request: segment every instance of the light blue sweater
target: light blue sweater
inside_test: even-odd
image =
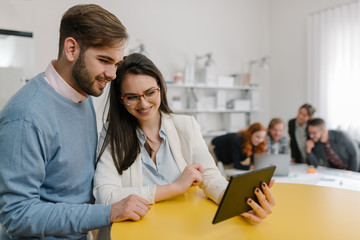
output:
[[[109,225],[110,206],[98,205],[93,205],[92,182],[94,173],[97,141],[96,119],[91,97],[80,104],[67,99],[56,92],[43,78],[43,74],[40,74],[29,82],[18,92],[10,100],[0,113],[0,220],[2,227],[0,239],[86,239],[86,231]]]

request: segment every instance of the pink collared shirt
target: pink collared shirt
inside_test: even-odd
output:
[[[79,103],[85,100],[89,97],[89,95],[85,96],[81,94],[69,85],[59,74],[54,67],[56,60],[53,60],[48,66],[44,74],[45,79],[54,90],[66,98],[72,101]]]

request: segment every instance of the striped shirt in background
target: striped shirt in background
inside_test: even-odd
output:
[[[296,141],[302,157],[302,162],[305,163],[306,163],[306,146],[307,134],[306,132],[307,124],[305,124],[302,126],[300,126],[296,121],[295,124],[295,135]]]

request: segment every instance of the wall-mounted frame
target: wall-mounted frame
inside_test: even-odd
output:
[[[33,32],[18,31],[5,29],[0,29],[0,82],[1,86],[0,91],[0,109],[4,106],[8,99],[24,85],[30,78],[34,76],[35,63],[34,58],[34,47]]]

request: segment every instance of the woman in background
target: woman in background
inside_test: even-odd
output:
[[[109,97],[109,108],[108,117],[100,136],[98,161],[94,179],[94,196],[98,202],[107,205],[118,201],[132,194],[140,196],[152,204],[184,193],[192,186],[197,185],[203,190],[207,197],[219,204],[228,183],[217,168],[202,137],[199,125],[193,117],[173,114],[168,105],[166,97],[166,86],[161,73],[153,63],[143,55],[135,53],[126,57],[119,66],[116,79],[111,82]],[[252,201],[248,203],[254,210],[241,215],[252,222],[259,222],[270,213],[275,201],[266,183],[261,189],[256,189],[255,193],[261,204]],[[109,228],[100,230],[99,235],[101,239],[107,239],[109,235]]]
[[[289,153],[288,145],[288,141],[285,135],[284,137],[283,135],[285,127],[285,124],[282,119],[278,118],[273,118],[270,122],[268,127],[268,131],[266,137],[266,142],[267,154],[285,154]]]
[[[214,147],[214,151],[218,161],[220,161],[224,164],[233,164],[233,167],[237,169],[246,170],[252,169],[253,161],[253,157],[255,153],[260,154],[266,152],[266,130],[261,123],[254,123],[247,128],[236,133],[230,133],[220,136],[214,138],[211,143]]]
[[[306,127],[307,129],[307,123],[313,116],[316,110],[312,105],[308,104],[304,104],[299,108],[298,113],[296,118],[289,120],[288,125],[288,131],[290,138],[290,146],[292,158],[292,162],[301,163],[307,163],[306,156],[306,141],[308,137]]]

